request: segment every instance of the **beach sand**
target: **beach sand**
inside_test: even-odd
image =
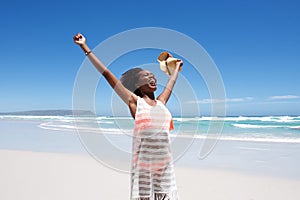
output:
[[[122,173],[111,169],[104,166],[89,155],[58,153],[36,152],[16,150],[0,150],[0,200],[64,200],[68,199],[77,200],[97,200],[101,199],[110,200],[123,200],[129,199],[130,183],[130,178],[128,173]],[[300,199],[300,180],[286,177],[278,177],[253,173],[248,173],[240,171],[234,171],[219,169],[195,168],[180,166],[175,166],[176,176],[179,195],[181,200],[201,199],[210,200],[281,200],[283,199],[296,200]]]

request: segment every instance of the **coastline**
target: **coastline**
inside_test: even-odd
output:
[[[0,120],[1,131],[0,136],[0,185],[3,189],[0,193],[0,199],[10,200],[69,199],[129,199],[130,183],[130,177],[128,172],[130,168],[130,157],[131,137],[125,134],[97,134],[83,131],[79,136],[75,129],[57,130],[44,129],[38,126],[49,121],[47,120],[25,120]],[[207,157],[199,160],[199,153],[203,144],[204,139],[194,138],[174,137],[172,145],[178,191],[181,199],[202,199],[218,200],[229,199],[233,200],[248,199],[263,200],[300,199],[299,187],[300,183],[300,143],[219,140]],[[86,143],[88,147],[84,147],[82,142]]]
[[[199,159],[200,152],[203,147],[203,139],[199,138],[192,138],[174,137],[172,140],[172,149],[174,162],[176,166],[200,169],[211,169],[231,171],[240,171],[241,173],[258,174],[284,178],[300,179],[300,171],[298,170],[300,166],[300,143],[270,142],[245,141],[233,140],[217,140],[215,146],[205,158]],[[0,134],[0,150],[12,150],[69,154],[79,155],[92,157],[95,159],[121,171],[128,171],[130,167],[132,138],[128,135],[120,133],[114,134],[98,134],[83,131],[78,134],[76,130],[72,129],[64,130],[52,130],[39,128],[39,124],[43,123],[46,121],[10,120],[5,121],[0,120],[1,133]]]

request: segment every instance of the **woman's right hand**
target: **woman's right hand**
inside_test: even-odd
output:
[[[81,33],[77,33],[73,38],[74,42],[75,43],[81,46],[85,44],[86,44],[86,39]]]

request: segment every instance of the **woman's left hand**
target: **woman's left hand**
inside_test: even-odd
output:
[[[183,62],[183,61],[179,59],[176,61],[176,67],[178,70],[181,66],[182,68]]]

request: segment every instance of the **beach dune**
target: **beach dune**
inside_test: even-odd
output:
[[[123,173],[107,168],[88,155],[81,155],[24,151],[6,150],[0,150],[0,158],[1,162],[0,169],[0,199],[3,200],[64,200],[68,199],[77,200],[94,200],[104,199],[108,200],[125,199],[129,199],[130,183],[130,177],[128,173]],[[256,174],[238,172],[214,169],[201,169],[185,167],[180,166],[175,168],[178,189],[181,200],[201,199],[212,200],[281,200],[283,199],[296,200],[300,199],[300,180],[284,178],[278,178]]]

